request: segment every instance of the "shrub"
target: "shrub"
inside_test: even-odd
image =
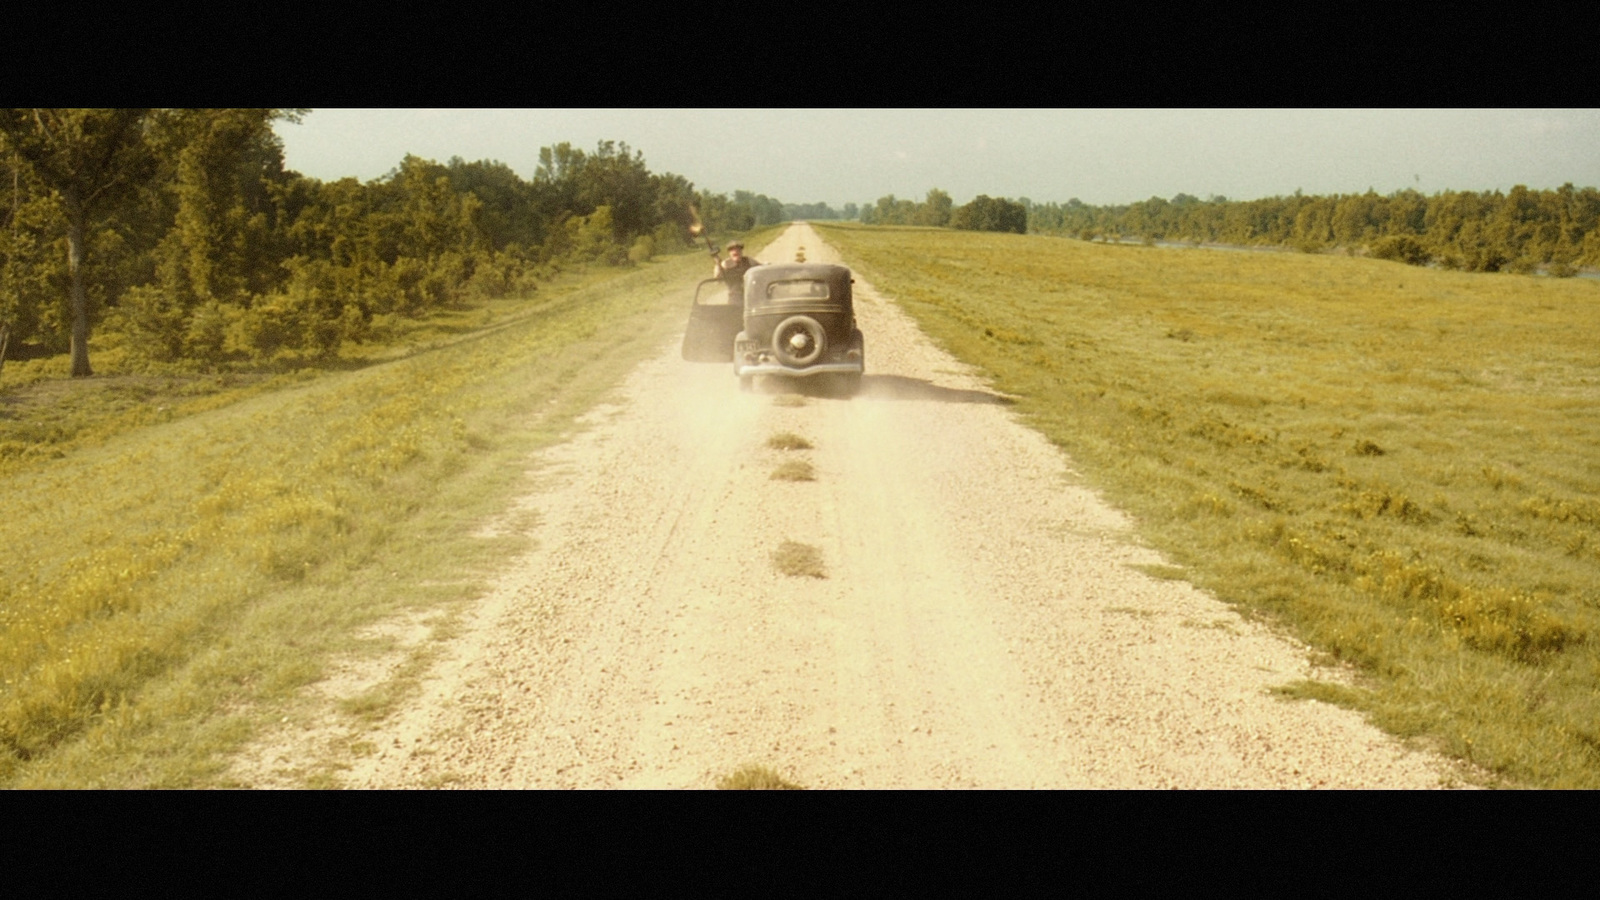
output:
[[[218,361],[224,356],[227,326],[232,316],[237,315],[238,307],[227,307],[215,301],[198,306],[191,314],[185,330],[184,339],[187,355],[208,362]]]
[[[643,235],[636,239],[626,255],[631,263],[639,263],[646,262],[655,255],[655,241],[650,235]]]
[[[239,353],[254,359],[270,359],[285,350],[299,349],[302,345],[303,330],[301,312],[287,295],[279,294],[264,299],[243,311],[228,324],[225,331],[224,350],[229,353]]]
[[[508,296],[515,289],[524,273],[523,261],[514,253],[502,251],[494,254],[482,254],[477,257],[470,277],[464,285],[465,294],[477,299],[497,299]]]
[[[136,358],[165,362],[177,359],[182,355],[184,347],[184,310],[171,294],[155,284],[132,287],[125,292],[113,318],[106,323],[111,328],[123,331],[127,335],[130,354]]]
[[[1369,246],[1369,254],[1376,258],[1396,261],[1419,266],[1427,265],[1434,257],[1415,237],[1408,235],[1394,235],[1377,240]]]
[[[654,246],[658,251],[669,252],[685,249],[694,245],[682,226],[672,222],[666,222],[656,227],[652,235]]]

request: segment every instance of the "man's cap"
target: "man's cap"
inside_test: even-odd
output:
[[[740,241],[735,241],[727,244],[727,249],[732,249],[736,248],[743,249],[745,245]]]

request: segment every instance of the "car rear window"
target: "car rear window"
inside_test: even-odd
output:
[[[809,279],[780,281],[769,284],[767,288],[767,298],[771,300],[821,300],[830,298],[827,281]]]

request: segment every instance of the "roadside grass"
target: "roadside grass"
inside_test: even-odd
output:
[[[492,330],[515,326],[523,317],[540,315],[545,294],[562,297],[582,287],[620,276],[619,270],[577,268],[563,272],[534,295],[480,301],[437,310],[421,320],[387,315],[374,324],[372,341],[343,346],[333,357],[283,358],[242,368],[227,363],[218,371],[202,371],[193,363],[153,363],[131,359],[122,335],[109,334],[94,342],[95,377],[69,378],[69,359],[65,354],[7,362],[0,383],[0,477],[39,460],[58,459],[76,448],[97,445],[130,429],[161,424],[317,379],[331,372],[350,371],[447,347],[459,341],[476,339]]]
[[[604,266],[571,265],[531,295],[474,301],[435,310],[421,319],[389,314],[374,319],[369,341],[342,346],[334,357],[286,354],[270,362],[224,363],[219,371],[209,371],[192,362],[156,363],[133,358],[123,334],[98,334],[92,343],[95,377],[70,378],[70,360],[66,353],[7,361],[0,373],[0,478],[43,460],[58,459],[74,449],[97,445],[125,431],[169,422],[320,378],[331,372],[351,371],[449,347],[547,314],[547,305],[591,285],[639,273]],[[644,266],[683,265],[693,279],[692,258],[705,262],[697,250],[675,256],[663,254]],[[786,228],[780,224],[749,233],[743,239],[754,246],[766,244]]]
[[[786,540],[770,555],[775,570],[781,574],[792,577],[810,577],[823,579],[827,577],[819,549],[811,545]]]
[[[716,786],[718,790],[804,790],[803,786],[788,780],[768,767],[750,764],[718,779]]]
[[[804,437],[794,433],[785,431],[774,434],[767,441],[767,446],[772,449],[785,450],[796,450],[813,449],[813,445]]]
[[[814,466],[808,461],[802,460],[790,460],[784,462],[773,471],[769,480],[797,481],[812,481],[816,479]]]
[[[1091,244],[1061,238],[814,224],[853,266],[902,305],[937,343],[985,373],[1028,422],[1069,453],[1084,476],[1136,519],[1141,533],[1200,587],[1287,628],[1333,660],[1354,665],[1362,676],[1354,687],[1292,686],[1287,692],[1357,707],[1396,735],[1421,738],[1492,773],[1499,784],[1557,788],[1600,788],[1600,388],[1600,285],[1586,280],[1432,271],[1374,259]]]
[[[1182,581],[1187,580],[1185,570],[1179,567],[1155,564],[1130,564],[1129,568],[1140,572],[1158,580],[1167,580]]]
[[[443,617],[434,639],[448,632],[450,613],[475,596],[525,538],[479,536],[479,524],[504,510],[524,482],[527,454],[570,435],[576,419],[683,324],[688,292],[705,260],[690,255],[562,279],[500,315],[466,314],[477,330],[417,332],[418,343],[369,350],[384,363],[351,359],[348,371],[305,371],[228,383],[229,376],[154,376],[155,392],[136,402],[77,397],[83,427],[62,428],[48,453],[13,452],[1,470],[7,503],[0,538],[0,787],[195,787],[228,785],[229,754],[267,727],[293,723],[307,711],[300,691],[325,676],[330,658],[372,646],[360,630],[397,615],[431,612]],[[394,679],[342,704],[354,718],[381,718],[417,680],[416,663],[430,651],[426,640]],[[51,387],[39,376],[21,387],[123,396],[98,385]],[[150,410],[164,390],[179,399],[165,410]],[[335,773],[309,775],[337,784]]]
[[[124,431],[168,422],[259,394],[282,389],[316,376],[314,372],[294,373],[156,374],[118,373],[71,380],[65,364],[50,359],[7,363],[5,381],[0,386],[0,477],[43,461],[59,459],[76,448],[96,445]]]

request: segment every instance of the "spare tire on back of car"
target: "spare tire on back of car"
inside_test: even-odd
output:
[[[792,367],[804,367],[820,360],[826,348],[826,333],[821,324],[809,316],[795,315],[784,320],[774,329],[772,345],[774,353],[782,364]]]

